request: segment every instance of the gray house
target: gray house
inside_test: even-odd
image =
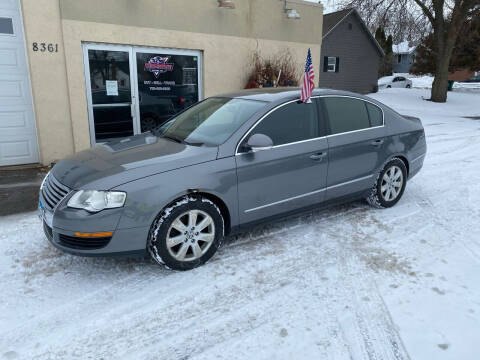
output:
[[[410,47],[408,42],[406,41],[392,46],[393,56],[394,54],[392,65],[392,69],[394,73],[408,73],[414,61],[416,46]]]
[[[380,59],[384,54],[383,50],[375,39],[358,13],[355,9],[346,9],[324,15],[323,22],[323,37],[321,51],[321,63],[319,79],[319,87],[351,91],[361,93],[368,93],[376,91]]]

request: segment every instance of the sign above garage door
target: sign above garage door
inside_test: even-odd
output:
[[[23,29],[18,1],[1,1],[0,6],[0,166],[25,164],[38,162],[38,148],[29,77],[25,49]]]

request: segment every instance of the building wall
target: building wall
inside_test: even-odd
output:
[[[21,0],[24,11],[25,28],[29,50],[30,66],[41,153],[41,162],[46,164],[76,152],[90,147],[90,140],[82,47],[82,43],[87,42],[199,50],[203,52],[203,97],[244,88],[250,68],[253,52],[257,50],[264,55],[271,55],[287,48],[291,50],[297,60],[299,68],[303,69],[307,48],[311,48],[315,68],[319,69],[322,21],[322,5],[296,0],[288,2],[301,14],[301,20],[288,20],[283,10],[283,0],[235,0],[236,10],[219,9],[217,0],[57,0]],[[59,44],[59,53],[33,52],[31,46],[33,41]]]
[[[410,69],[413,64],[414,60],[414,54],[401,54],[401,61],[399,64],[398,59],[398,54],[394,54],[393,56],[392,71],[395,73],[409,73]]]
[[[321,63],[319,81],[319,87],[351,91],[361,93],[368,93],[372,92],[377,84],[380,55],[376,47],[364,30],[361,23],[354,14],[350,14],[349,17],[344,20],[333,29],[331,33],[323,39],[321,50]],[[323,62],[325,56],[339,57],[339,72],[323,72],[324,65]],[[349,29],[349,23],[352,24],[352,30]]]
[[[74,152],[68,92],[68,85],[66,75],[66,61],[63,43],[59,3],[54,0],[21,0],[28,60],[29,64],[38,140],[40,160],[43,164],[48,164],[52,161],[63,157]],[[40,51],[41,43],[58,44],[58,52]],[[33,43],[37,44],[37,52],[33,48]]]

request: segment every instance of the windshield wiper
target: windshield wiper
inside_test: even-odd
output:
[[[180,143],[192,146],[201,146],[205,143],[199,142],[189,142],[185,140],[183,140],[177,137],[170,135],[163,135],[163,137],[169,139],[178,143]]]
[[[163,135],[163,137],[178,143],[186,143],[185,141],[179,138],[169,135]]]

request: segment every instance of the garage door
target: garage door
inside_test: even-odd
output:
[[[0,0],[0,7],[0,166],[25,164],[38,162],[38,149],[29,78],[25,50],[23,29],[18,0]]]

